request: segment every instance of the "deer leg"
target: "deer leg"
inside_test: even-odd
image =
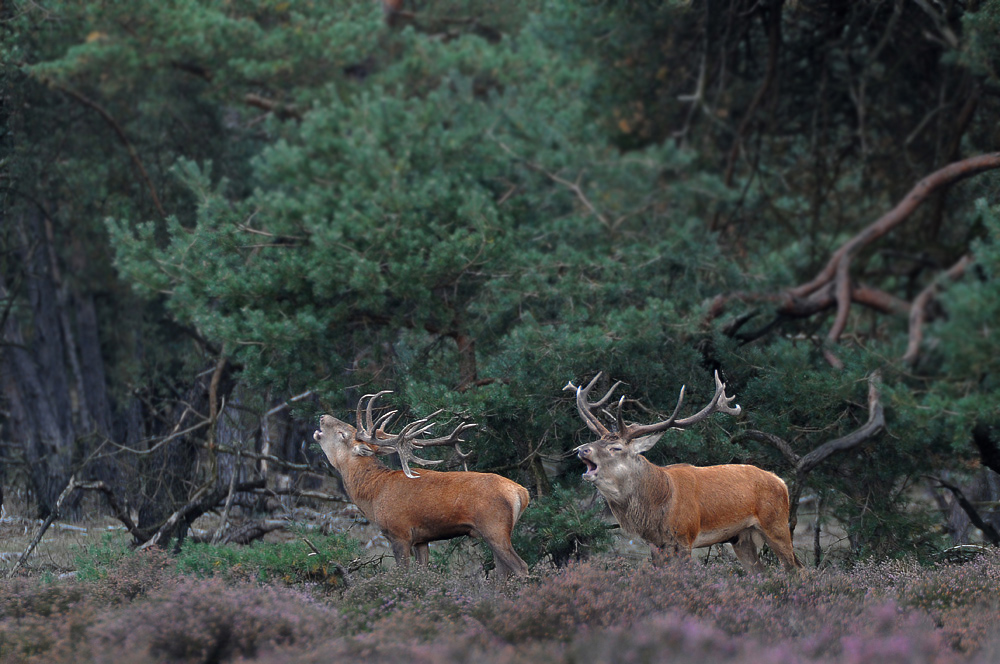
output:
[[[741,532],[731,541],[735,555],[744,568],[749,572],[756,573],[764,573],[764,567],[759,558],[758,551],[758,543],[755,541],[753,529],[748,529]]]
[[[528,565],[519,556],[510,544],[506,542],[495,542],[487,540],[487,544],[492,549],[498,575],[504,577],[515,576],[522,577],[528,574]]]
[[[787,523],[780,521],[778,523],[761,524],[760,531],[769,547],[774,551],[787,571],[792,571],[803,567],[794,552],[791,537]]]
[[[390,542],[394,558],[397,565],[403,568],[408,568],[410,556],[411,546],[411,542],[398,539],[391,539]]]
[[[429,547],[428,543],[424,542],[413,545],[413,547],[417,564],[423,566],[427,566],[429,561]]]

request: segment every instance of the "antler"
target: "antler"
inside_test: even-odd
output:
[[[463,452],[458,444],[465,441],[460,437],[464,432],[479,425],[472,423],[461,422],[448,436],[426,439],[418,438],[428,432],[436,425],[431,419],[443,412],[439,410],[426,417],[405,425],[398,434],[390,434],[384,430],[398,411],[394,410],[384,414],[375,421],[372,416],[373,402],[382,395],[392,393],[388,389],[372,395],[365,395],[359,401],[356,415],[358,424],[357,435],[358,440],[375,445],[377,454],[382,455],[393,453],[398,455],[404,474],[412,479],[420,476],[409,467],[410,462],[426,466],[441,464],[443,460],[428,460],[416,456],[413,450],[425,447],[451,445],[467,471],[466,459],[472,454]],[[363,409],[364,399],[368,399],[367,406]],[[362,423],[363,411],[366,417]]]
[[[576,394],[576,402],[579,413],[590,430],[594,433],[601,436],[607,435],[611,432],[601,423],[594,411],[606,405],[615,389],[620,385],[622,381],[616,381],[603,397],[598,402],[588,402],[587,398],[590,391],[604,372],[598,372],[590,382],[583,388],[575,386],[570,380],[563,390],[574,390]],[[619,430],[621,425],[620,412],[622,402],[620,399],[618,408],[619,416]]]
[[[681,419],[676,419],[683,402],[685,387],[681,388],[675,409],[667,420],[647,425],[625,424],[621,413],[624,397],[619,400],[616,415],[618,437],[625,443],[629,443],[638,438],[661,432],[669,428],[685,428],[702,421],[714,412],[722,412],[737,416],[741,411],[740,405],[730,406],[736,396],[725,396],[725,385],[719,377],[718,371],[715,372],[716,391],[710,403],[694,415]],[[594,433],[603,436],[611,434],[599,421],[593,410],[601,407],[607,402],[611,393],[621,382],[616,383],[600,401],[591,404],[585,397],[602,373],[598,373],[585,388],[576,388],[570,381],[564,389],[575,389],[577,393],[577,407],[588,426]]]
[[[378,445],[380,442],[377,436],[377,431],[387,425],[389,421],[398,411],[390,411],[380,416],[377,422],[373,422],[372,410],[374,402],[381,396],[393,392],[389,390],[384,390],[377,393],[364,395],[359,399],[356,411],[357,434],[356,438],[365,442]],[[367,399],[367,407],[363,409],[363,405]],[[363,421],[362,415],[364,411],[365,417]]]

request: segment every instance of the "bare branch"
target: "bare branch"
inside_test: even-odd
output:
[[[939,291],[944,279],[955,280],[961,277],[967,268],[974,260],[972,254],[966,254],[950,268],[919,293],[914,300],[909,317],[909,340],[903,359],[907,364],[912,364],[916,361],[923,338],[923,325],[926,314],[926,308]]]
[[[297,106],[286,104],[251,93],[244,95],[244,103],[251,106],[261,109],[274,114],[280,119],[284,120],[290,118],[297,120],[302,120],[302,115]]]
[[[894,208],[866,227],[838,248],[831,256],[823,269],[810,281],[778,293],[761,295],[742,293],[716,296],[707,314],[709,321],[719,316],[732,299],[775,302],[776,314],[799,317],[810,316],[825,310],[833,303],[836,307],[836,316],[827,334],[828,341],[833,345],[838,342],[846,327],[851,303],[859,303],[889,313],[911,312],[910,346],[905,357],[910,363],[914,360],[919,344],[920,327],[924,314],[923,310],[935,291],[924,293],[911,305],[888,293],[852,284],[850,270],[852,261],[859,252],[908,220],[915,210],[932,195],[962,180],[987,171],[1000,168],[1000,151],[956,161],[921,179]],[[968,263],[964,258],[943,275],[955,278],[967,267]],[[823,352],[831,366],[840,367],[841,362],[829,347]]]
[[[871,438],[885,427],[884,409],[881,404],[879,390],[880,374],[875,371],[869,379],[869,392],[868,399],[869,417],[867,422],[855,431],[845,436],[831,440],[818,447],[802,457],[798,464],[796,471],[797,475],[803,476],[813,470],[817,466],[835,453],[842,452],[855,447]]]
[[[55,504],[46,519],[42,524],[24,552],[8,573],[6,578],[13,578],[16,573],[26,561],[42,538],[44,534],[54,521],[59,517],[62,506],[65,501],[78,487],[74,475],[58,497]]]
[[[794,486],[790,491],[790,505],[789,526],[793,532],[797,523],[797,512],[799,500],[803,492],[808,474],[832,455],[849,450],[872,438],[885,427],[884,410],[880,400],[879,388],[881,381],[881,374],[877,371],[871,374],[869,378],[868,406],[869,414],[868,421],[858,429],[848,435],[831,440],[821,445],[802,457],[796,465]]]
[[[173,513],[146,542],[137,549],[142,550],[158,545],[170,535],[182,520],[191,521],[221,504],[229,492],[216,490],[210,493],[205,489],[195,493],[194,497],[185,505]],[[235,492],[248,492],[264,487],[266,482],[262,479],[237,484],[235,488]]]
[[[157,194],[154,186],[137,152],[121,126],[103,107],[77,91],[54,83],[55,88],[95,111],[112,127],[128,152],[141,178],[145,183],[149,191],[153,203],[162,218],[167,216]]]
[[[849,261],[860,249],[885,235],[907,219],[934,191],[966,178],[1000,167],[1000,151],[965,159],[948,165],[922,179],[893,209],[864,229],[839,248],[832,256],[821,272],[811,281],[789,290],[791,296],[802,297],[816,290],[833,279],[841,262],[845,260]]]
[[[739,434],[733,438],[733,442],[739,444],[744,439],[749,439],[769,444],[779,451],[793,467],[797,466],[801,458],[798,454],[795,453],[787,441],[773,434],[757,430],[747,430]]]
[[[925,476],[929,479],[938,483],[939,487],[950,491],[959,505],[966,514],[973,525],[977,528],[982,531],[983,535],[995,546],[1000,546],[1000,534],[995,527],[984,520],[975,507],[964,494],[959,487],[949,483],[939,477]]]

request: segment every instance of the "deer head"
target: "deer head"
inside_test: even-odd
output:
[[[376,399],[392,391],[385,390],[374,394],[364,395],[358,402],[356,413],[357,429],[327,414],[320,418],[321,429],[316,436],[331,463],[339,469],[343,468],[351,457],[398,455],[402,469],[407,477],[418,479],[419,475],[409,467],[410,462],[425,466],[441,464],[442,460],[431,460],[420,458],[414,453],[417,448],[452,445],[464,465],[469,455],[461,450],[458,443],[465,442],[461,437],[464,432],[478,425],[471,423],[461,423],[449,435],[435,438],[419,438],[437,425],[430,420],[444,411],[439,410],[426,417],[407,424],[396,435],[385,431],[399,411],[391,410],[374,419],[372,410]]]
[[[671,416],[665,420],[651,424],[626,423],[621,412],[626,397],[619,398],[614,415],[615,424],[610,429],[603,424],[598,414],[609,401],[613,392],[622,383],[616,382],[601,399],[595,402],[589,401],[588,395],[603,373],[599,373],[584,387],[578,387],[569,382],[564,389],[575,391],[578,412],[589,429],[600,437],[597,441],[577,447],[578,456],[587,466],[582,479],[592,482],[611,500],[629,490],[636,476],[636,469],[646,461],[640,455],[652,448],[666,430],[672,428],[682,429],[707,419],[712,413],[719,412],[737,415],[742,411],[738,405],[730,406],[735,397],[725,396],[725,385],[715,371],[716,391],[710,403],[693,415],[680,419],[676,418],[683,403],[685,387],[681,388],[677,403]]]

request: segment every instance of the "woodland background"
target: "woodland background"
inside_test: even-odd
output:
[[[850,555],[930,558],[958,542],[1000,543],[1000,369],[996,343],[1000,328],[1000,172],[1000,1],[940,0],[449,1],[107,0],[5,0],[0,5],[0,482],[7,509],[81,520],[105,512],[125,523],[137,543],[164,543],[213,509],[237,524],[311,498],[327,465],[310,436],[322,411],[347,419],[361,395],[383,389],[413,420],[439,409],[481,425],[466,447],[473,468],[503,473],[527,485],[535,498],[535,554],[567,559],[559,543],[601,538],[586,519],[561,518],[591,498],[571,450],[590,438],[563,386],[595,375],[626,382],[626,417],[648,422],[671,413],[682,384],[691,409],[710,398],[717,369],[746,413],[666,436],[648,456],[657,463],[752,463],[773,470],[847,533]]]

